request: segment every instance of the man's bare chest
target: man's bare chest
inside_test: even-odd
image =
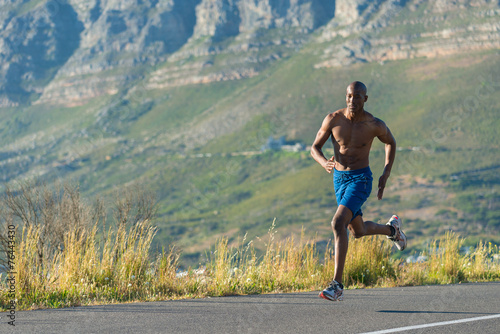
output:
[[[374,132],[373,129],[368,122],[352,123],[343,122],[337,125],[332,128],[332,135],[333,139],[338,145],[346,147],[362,147],[369,146],[373,140],[374,136]]]

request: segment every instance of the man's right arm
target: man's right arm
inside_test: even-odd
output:
[[[331,135],[332,131],[334,115],[330,114],[325,117],[321,126],[311,147],[311,154],[314,159],[330,174],[335,165],[334,157],[327,159],[322,152],[322,148]]]

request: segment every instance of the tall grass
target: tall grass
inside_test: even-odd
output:
[[[461,248],[465,240],[452,232],[447,232],[444,236],[432,242],[428,250],[422,254],[428,259],[421,263],[411,263],[400,267],[398,271],[396,285],[444,284],[466,282],[491,281],[500,279],[500,250],[498,246],[490,243],[487,245],[481,242],[476,246],[473,252],[461,254]]]
[[[324,288],[333,277],[334,259],[332,247],[328,247],[324,255],[317,254],[315,241],[305,239],[303,234],[297,242],[293,237],[279,241],[275,240],[275,234],[271,228],[264,255],[258,257],[251,242],[230,248],[227,238],[222,238],[217,242],[205,267],[179,274],[178,254],[173,250],[150,257],[150,246],[156,230],[149,222],[142,222],[128,229],[109,230],[105,243],[99,243],[95,228],[67,234],[63,250],[43,267],[37,262],[36,244],[39,226],[25,229],[16,252],[20,260],[17,264],[17,287],[16,294],[19,309],[28,309],[136,301],[144,301],[211,296],[318,290]],[[349,288],[453,283],[475,281],[500,280],[500,263],[491,256],[500,254],[497,246],[481,244],[471,254],[461,255],[458,250],[463,240],[452,234],[448,234],[435,242],[428,252],[428,261],[421,263],[406,263],[391,258],[391,244],[383,237],[351,239],[344,277],[344,284]],[[0,292],[2,309],[7,308],[7,292],[5,284]]]
[[[265,252],[261,257],[257,257],[252,242],[233,248],[228,247],[228,240],[224,237],[216,243],[212,259],[207,268],[208,275],[213,277],[213,281],[209,279],[206,287],[208,292],[216,295],[245,294],[284,291],[295,291],[319,287],[327,280],[326,276],[331,276],[331,269],[321,264],[322,260],[317,254],[315,242],[306,240],[303,233],[297,243],[293,236],[279,242],[275,238],[275,221],[273,221],[266,243]]]
[[[65,238],[63,249],[42,265],[38,260],[37,243],[41,227],[31,226],[23,229],[22,236],[15,253],[18,260],[15,264],[16,276],[16,296],[18,300],[18,306],[22,309],[36,307],[58,307],[78,305],[97,302],[111,302],[141,299],[147,293],[142,285],[148,280],[148,272],[153,266],[150,262],[149,254],[150,246],[157,229],[146,221],[139,223],[127,230],[122,227],[115,231],[110,230],[106,241],[102,243],[96,234],[97,225],[90,229],[76,230],[70,231]],[[2,302],[6,302],[8,298],[2,298]],[[176,269],[171,268],[174,275]],[[158,269],[164,268],[159,264]]]
[[[397,266],[398,262],[391,259],[392,251],[392,244],[382,237],[371,236],[359,240],[351,239],[349,245],[349,249],[347,255],[344,276],[345,285],[359,287],[383,285],[390,284],[396,280]]]
[[[264,243],[264,253],[257,252],[254,242],[243,240],[231,245],[226,237],[219,239],[210,251],[209,258],[204,266],[196,269],[190,268],[185,272],[179,272],[179,254],[173,249],[156,254],[151,253],[151,245],[157,230],[148,219],[141,218],[129,224],[119,223],[102,231],[96,222],[92,225],[85,224],[78,228],[68,228],[61,245],[40,257],[40,239],[44,224],[26,224],[18,233],[15,252],[16,256],[16,296],[18,309],[47,308],[136,301],[151,301],[168,299],[262,293],[318,290],[324,288],[333,277],[334,263],[333,245],[327,245],[325,252],[320,255],[315,241],[305,237],[303,232],[298,238],[291,236],[285,239],[277,239],[274,220],[267,237],[259,241]],[[344,276],[344,283],[348,288],[435,284],[496,280],[500,279],[499,246],[481,243],[469,254],[459,253],[464,240],[451,232],[441,238],[434,241],[425,253],[427,261],[420,263],[407,263],[392,258],[392,244],[384,237],[351,238]],[[9,301],[5,275],[0,281],[0,307],[5,310]]]

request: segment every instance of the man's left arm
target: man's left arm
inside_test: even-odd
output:
[[[379,180],[377,197],[380,201],[382,199],[387,180],[389,178],[393,164],[395,159],[396,149],[396,143],[395,139],[390,130],[383,121],[380,121],[379,127],[380,131],[380,135],[377,136],[378,139],[385,144],[385,165],[383,173]]]

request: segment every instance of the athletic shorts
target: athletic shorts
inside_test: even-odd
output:
[[[372,173],[369,167],[361,169],[348,171],[339,171],[334,168],[334,173],[333,178],[335,193],[338,205],[343,205],[350,209],[353,214],[352,219],[358,216],[362,216],[361,207],[368,198],[372,189],[372,182],[373,180]]]

